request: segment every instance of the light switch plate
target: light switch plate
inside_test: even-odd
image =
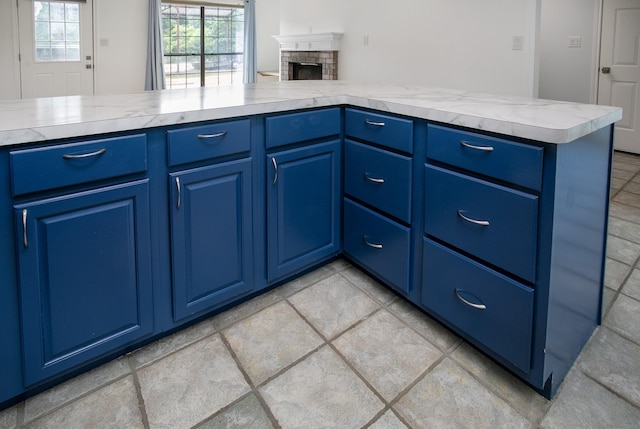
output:
[[[568,47],[575,48],[581,47],[581,36],[569,36],[568,39]]]
[[[523,36],[513,36],[512,43],[512,50],[522,50],[523,48]]]

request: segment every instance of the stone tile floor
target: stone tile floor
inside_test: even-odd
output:
[[[0,413],[0,428],[307,428],[447,428],[640,428],[640,157],[616,152],[614,164],[603,325],[595,333],[552,402],[546,400],[469,345],[346,262],[341,259],[266,294],[77,377]]]

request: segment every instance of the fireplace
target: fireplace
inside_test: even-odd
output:
[[[323,65],[320,63],[297,63],[295,62],[290,64],[292,71],[292,80],[322,80],[323,78],[322,69],[323,71]]]
[[[338,51],[281,51],[281,80],[300,80],[304,79],[331,80],[337,80],[338,55]]]
[[[284,36],[274,36],[280,44],[280,80],[338,80],[338,53],[342,33],[324,33],[322,34],[315,34]]]

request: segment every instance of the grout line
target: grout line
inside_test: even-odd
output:
[[[631,297],[622,291],[631,276],[632,276],[636,266],[640,263],[640,255],[633,264],[624,279],[620,284],[617,290],[614,290],[614,295],[606,309],[602,314],[602,318],[601,325],[605,325],[604,324],[609,315],[610,310],[612,309],[620,294],[622,294],[627,297],[636,301],[640,301],[635,298]],[[637,344],[636,341],[630,340],[634,343]]]
[[[140,364],[136,367],[133,363],[130,363],[132,371],[138,371],[150,366],[193,345],[220,332],[214,326],[214,330],[202,336],[190,340],[185,343],[180,344],[172,348],[164,354],[162,354],[146,362]],[[161,338],[139,349],[134,350],[122,356],[129,359],[137,352],[144,349],[168,340],[176,335],[180,335],[184,331],[178,331],[166,337]],[[191,329],[201,323],[209,322],[212,319],[210,318],[184,329]]]
[[[32,397],[34,398],[60,386],[66,383],[71,383],[75,380],[80,377],[86,376],[90,373],[118,360],[123,360],[129,369],[127,372],[104,382],[98,385],[92,385],[92,387],[80,394],[64,401],[54,406],[46,411],[39,414],[36,417],[25,422],[25,405],[28,398],[21,402],[22,408],[22,426],[18,425],[16,428],[22,427],[27,424],[30,424],[53,414],[66,407],[87,397],[108,386],[118,382],[132,375],[131,366],[129,363],[127,355],[123,355],[94,368],[86,372],[80,374],[48,389]]]
[[[596,378],[588,373],[580,366],[576,365],[577,370],[578,370],[586,377],[599,385],[614,395],[635,408],[640,410],[640,405],[633,402],[629,399],[625,397],[608,386],[604,384]],[[611,334],[619,336],[624,339],[630,341],[618,332],[603,325],[599,327],[600,330],[605,329],[611,333]],[[633,344],[640,345],[632,341]],[[565,386],[563,385],[561,389]]]
[[[282,288],[284,288],[291,283],[301,279],[316,271],[312,271],[299,278],[295,279],[276,287],[265,294],[259,295],[243,303],[236,307],[233,307],[222,313],[220,313],[212,317],[217,317],[228,312],[238,311],[238,307],[250,303],[254,300],[262,298],[265,298],[270,295],[278,297],[276,300],[263,306],[258,306],[248,312],[238,319],[226,324],[217,325],[214,320],[214,325],[217,331],[221,332],[229,329],[233,326],[245,320],[274,305],[279,303],[300,292],[338,273],[330,270],[327,274],[320,277],[288,294],[283,293]],[[319,268],[320,269],[324,268],[324,266]]]
[[[205,420],[203,422],[208,420],[230,408],[230,407],[246,397],[250,394],[254,394],[265,412],[275,428],[281,428],[281,427],[271,410],[262,396],[258,388],[265,384],[263,383],[256,385],[251,379],[248,373],[242,365],[238,356],[231,346],[226,337],[221,331],[220,336],[222,341],[244,378],[250,389],[250,391],[246,394],[237,399],[225,407],[217,411]],[[201,422],[197,424],[203,423]]]
[[[352,372],[356,377],[360,379],[371,392],[382,402],[383,406],[382,410],[373,417],[377,420],[380,416],[378,414],[382,415],[389,407],[388,402],[374,387],[350,362],[335,346],[332,341],[334,341],[361,324],[371,317],[384,309],[378,302],[374,300],[378,307],[367,315],[329,339],[321,332],[291,303],[287,299],[287,302],[300,317],[324,340],[323,344],[294,363],[284,370],[279,372],[274,378],[280,375],[290,368],[305,360],[310,356],[326,346],[330,348]],[[371,424],[374,420],[368,422],[367,425]]]
[[[133,364],[127,356],[127,362],[131,371],[131,374],[135,388],[138,402],[138,409],[139,409],[143,424],[145,429],[150,429],[150,425],[147,412],[146,411],[146,407],[140,383],[138,376],[137,371],[133,366]]]
[[[25,414],[24,415],[26,399],[22,401],[16,405],[16,429],[19,428],[23,427]]]

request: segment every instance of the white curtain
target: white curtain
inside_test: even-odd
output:
[[[243,83],[256,83],[257,73],[256,33],[255,12],[255,0],[245,0],[244,15],[244,68]]]
[[[165,89],[165,85],[163,65],[162,36],[162,27],[160,14],[161,6],[161,0],[149,0],[148,38],[148,48],[146,70],[145,90]]]

